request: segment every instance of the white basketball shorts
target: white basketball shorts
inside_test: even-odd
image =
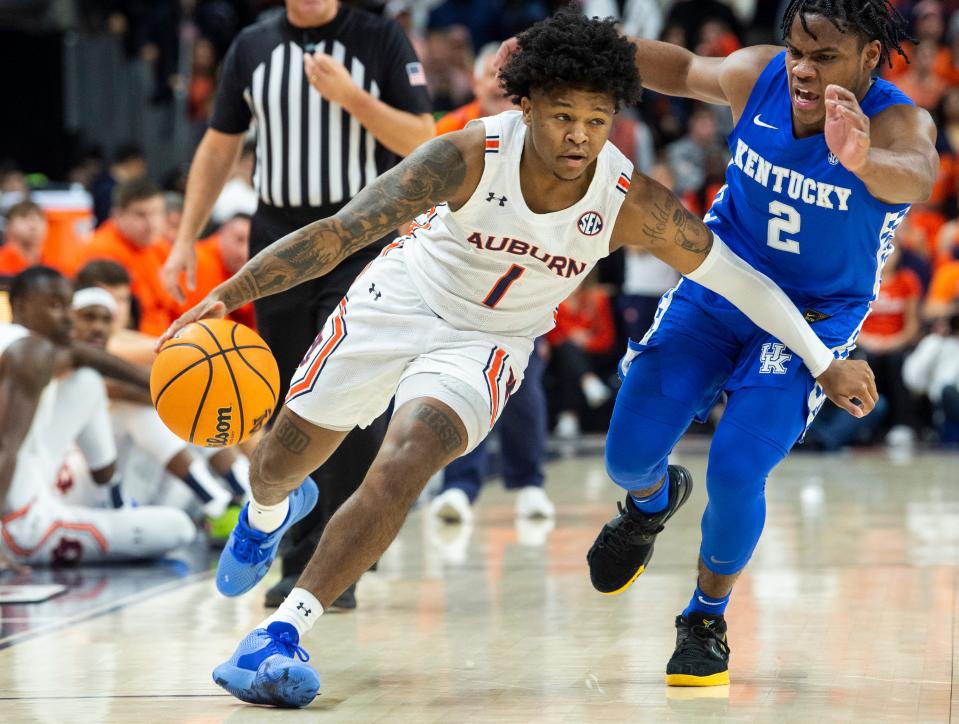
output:
[[[482,441],[496,422],[511,394],[520,387],[534,340],[520,337],[503,337],[481,331],[457,329],[430,311],[408,276],[401,241],[396,241],[366,268],[331,315],[294,374],[285,404],[290,410],[314,425],[337,430],[365,427],[385,411],[394,395],[397,409],[412,398],[431,397],[450,406],[466,426],[469,451]]]

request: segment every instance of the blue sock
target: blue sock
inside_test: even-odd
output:
[[[110,496],[111,506],[115,509],[119,509],[124,506],[124,502],[120,483],[115,483],[110,488]]]
[[[721,598],[716,598],[709,596],[702,591],[697,583],[695,591],[691,599],[689,604],[683,612],[683,617],[688,617],[691,612],[696,612],[703,614],[718,616],[722,616],[728,604],[731,594]]]
[[[669,501],[669,481],[667,476],[658,490],[654,493],[646,497],[640,498],[630,494],[632,500],[640,512],[647,515],[651,515],[662,512],[668,507]]]

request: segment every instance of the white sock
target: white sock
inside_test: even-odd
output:
[[[281,621],[293,625],[297,630],[300,637],[310,630],[315,622],[323,612],[323,608],[315,596],[308,591],[298,587],[293,589],[275,613],[263,621],[258,628],[265,628],[274,622]]]
[[[257,502],[251,494],[248,510],[248,519],[250,526],[256,530],[266,533],[271,533],[278,529],[287,517],[289,506],[289,501],[286,497],[279,503],[275,505],[264,505]]]

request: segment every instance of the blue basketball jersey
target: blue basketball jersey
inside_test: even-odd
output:
[[[894,235],[910,206],[885,204],[870,194],[864,183],[841,165],[828,148],[824,134],[798,139],[793,136],[790,94],[784,52],[773,58],[757,80],[743,113],[728,140],[732,157],[726,173],[726,185],[721,189],[705,219],[708,226],[743,259],[775,281],[801,309],[810,308],[830,316],[844,311],[865,316],[869,303],[878,292],[881,268],[892,249]],[[860,104],[865,115],[872,117],[893,104],[913,104],[907,96],[890,83],[877,78]]]

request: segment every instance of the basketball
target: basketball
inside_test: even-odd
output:
[[[208,319],[188,325],[162,347],[151,369],[151,396],[154,405],[165,425],[180,438],[193,444],[213,448],[228,447],[241,442],[260,429],[269,419],[276,405],[279,386],[278,366],[267,344],[252,330],[231,320]]]

